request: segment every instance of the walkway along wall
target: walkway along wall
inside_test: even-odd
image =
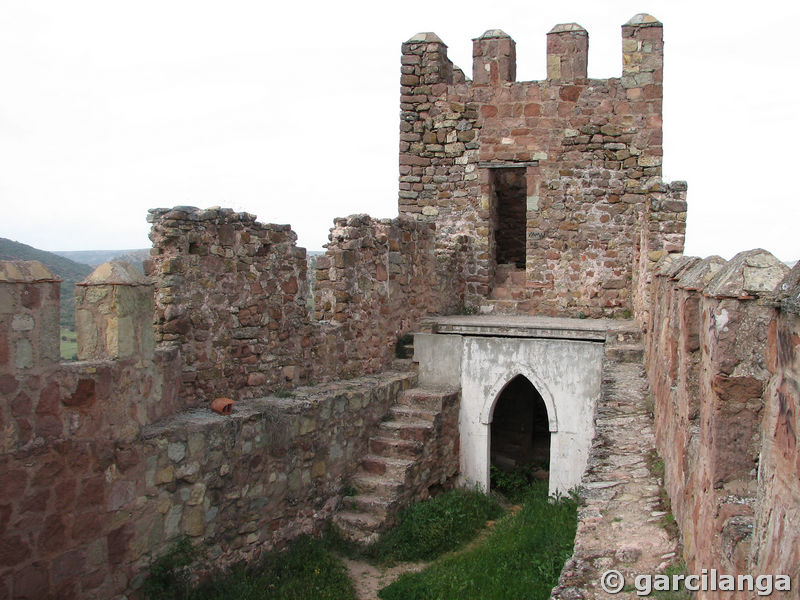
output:
[[[665,462],[665,484],[684,540],[688,571],[699,574],[701,568],[715,568],[724,573],[790,574],[795,585],[800,581],[800,531],[797,527],[800,474],[796,439],[800,393],[798,382],[798,347],[800,343],[800,319],[798,313],[800,266],[790,270],[765,250],[745,251],[727,262],[720,258],[666,257],[661,262],[649,289],[650,309],[645,315],[646,362],[653,396],[658,449]]]

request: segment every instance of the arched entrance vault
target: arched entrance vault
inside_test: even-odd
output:
[[[490,485],[491,444],[493,415],[503,391],[515,377],[522,376],[532,385],[544,410],[537,409],[534,427],[538,433],[549,429],[549,493],[566,493],[579,484],[586,466],[594,432],[594,409],[600,394],[605,331],[579,330],[581,339],[567,338],[574,332],[558,329],[559,321],[524,321],[517,325],[512,322],[471,321],[452,317],[452,325],[459,333],[415,334],[415,358],[420,364],[420,385],[448,385],[462,388],[459,414],[460,480],[463,485],[488,490]],[[587,324],[575,321],[584,329]],[[497,330],[498,336],[491,335],[493,329]],[[540,322],[547,327],[535,326]]]
[[[546,407],[548,419],[548,428],[551,433],[558,431],[558,422],[556,404],[550,391],[544,382],[539,379],[535,374],[524,368],[518,368],[516,372],[504,379],[502,377],[497,380],[485,398],[484,403],[480,412],[480,423],[487,426],[491,424],[493,412],[502,393],[509,383],[519,376],[525,377],[539,393]]]
[[[481,416],[489,423],[482,423],[488,430],[488,445],[489,487],[494,485],[492,470],[496,468],[498,473],[515,473],[529,479],[549,480],[551,439],[558,428],[555,404],[549,390],[543,395],[531,381],[536,376],[529,377],[518,373],[510,377],[497,393],[490,392],[486,400],[494,398],[487,414]],[[544,382],[539,381],[540,387],[545,388]]]

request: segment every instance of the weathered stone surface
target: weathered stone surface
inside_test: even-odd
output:
[[[788,268],[762,249],[740,253],[729,262],[711,256],[683,271],[676,283],[670,276],[677,261],[662,264],[650,286],[646,362],[653,395],[657,445],[664,458],[666,486],[685,546],[684,555],[690,572],[709,564],[730,573],[750,573],[773,567],[791,573],[798,555],[789,549],[797,545],[793,536],[778,535],[797,514],[797,462],[793,453],[794,437],[783,433],[795,429],[793,406],[798,397],[791,339],[798,339],[796,315],[789,311],[776,309],[771,301],[775,294],[780,301],[781,281],[791,280]],[[783,415],[791,415],[784,428],[779,423]]]
[[[704,293],[719,297],[726,296],[736,298],[751,295],[760,295],[772,293],[784,277],[789,271],[789,267],[780,261],[767,251],[760,249],[741,252],[725,264],[704,289]]]
[[[798,261],[775,289],[777,298],[781,303],[782,310],[793,313],[796,315],[800,314],[800,261]]]

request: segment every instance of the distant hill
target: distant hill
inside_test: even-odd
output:
[[[142,270],[142,262],[150,257],[150,248],[144,249],[112,250],[61,251],[54,251],[55,254],[77,262],[86,264],[95,267],[106,262],[117,260],[128,262]]]
[[[48,267],[51,271],[63,280],[61,287],[60,324],[74,330],[74,310],[75,306],[74,293],[74,284],[82,280],[93,271],[93,267],[63,257],[51,252],[43,251],[21,243],[0,237],[0,260],[36,260]]]

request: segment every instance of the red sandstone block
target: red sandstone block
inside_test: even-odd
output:
[[[9,350],[7,336],[5,331],[0,331],[0,365],[8,363],[9,359]]]
[[[13,598],[28,598],[32,599],[47,598],[50,590],[49,575],[49,566],[47,562],[37,561],[18,572],[14,578],[13,589]]]
[[[29,396],[24,392],[20,392],[10,404],[11,414],[17,417],[21,417],[30,416],[32,412],[32,402]],[[13,383],[17,383],[15,379]]]
[[[52,554],[63,550],[68,542],[67,529],[65,521],[65,517],[59,514],[52,514],[45,519],[43,527],[37,541],[37,549],[40,554]]]

